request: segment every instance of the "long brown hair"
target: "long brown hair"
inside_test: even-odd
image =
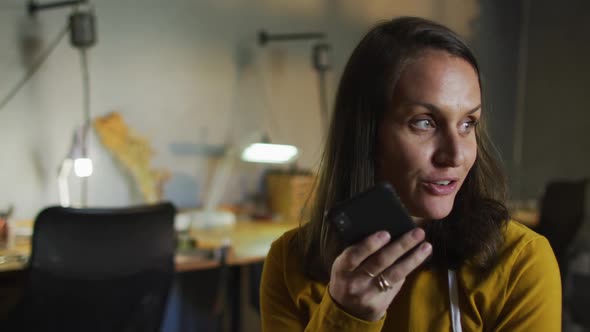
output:
[[[361,41],[352,54],[345,68],[339,86],[330,128],[319,171],[314,200],[310,206],[311,211],[310,222],[301,228],[297,238],[306,273],[313,279],[328,281],[332,262],[342,249],[337,242],[331,226],[325,219],[325,213],[338,202],[349,198],[375,185],[375,150],[378,124],[391,102],[395,85],[406,64],[428,49],[442,50],[465,60],[472,65],[478,76],[481,90],[481,76],[478,63],[473,53],[457,34],[446,27],[426,19],[411,17],[403,17],[376,25]],[[429,222],[425,228],[428,240],[433,246],[432,264],[439,267],[456,268],[467,262],[485,270],[491,266],[498,248],[503,241],[502,230],[509,216],[503,203],[506,193],[504,174],[496,156],[496,152],[486,132],[482,117],[476,130],[477,146],[477,158],[457,196],[452,210],[448,217],[436,222]]]

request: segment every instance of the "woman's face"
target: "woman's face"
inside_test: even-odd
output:
[[[475,127],[481,115],[481,97],[478,77],[473,67],[463,59],[438,50],[428,50],[404,68],[394,90],[391,109],[387,110],[378,126],[376,169],[377,181],[388,181],[394,186],[404,204],[418,223],[424,220],[439,219],[446,217],[452,209],[456,195],[475,161],[477,153],[477,143],[475,133]]]

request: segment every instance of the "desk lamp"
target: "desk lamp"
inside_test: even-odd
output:
[[[74,169],[74,173],[77,177],[86,178],[92,174],[93,170],[92,160],[87,157],[87,153],[85,150],[85,145],[82,138],[84,135],[83,130],[76,130],[73,137],[69,152],[63,160],[58,171],[58,178],[57,178],[60,202],[61,206],[67,207],[71,205],[69,190],[69,181],[68,181],[72,168]]]
[[[215,170],[211,182],[210,189],[205,199],[203,212],[195,214],[195,218],[200,219],[202,226],[208,227],[216,225],[222,225],[233,224],[235,221],[235,216],[230,213],[217,210],[223,194],[226,188],[235,163],[239,160],[250,162],[266,164],[289,164],[294,162],[298,156],[298,151],[296,147],[291,145],[275,144],[271,144],[266,136],[258,132],[254,132],[235,143],[227,147],[220,163]]]
[[[262,135],[260,140],[253,143],[249,143],[241,152],[241,160],[248,162],[276,164],[285,164],[294,161],[298,155],[298,148],[292,145],[278,144],[271,143],[267,135]]]
[[[91,123],[90,106],[90,83],[86,49],[96,44],[95,14],[92,7],[86,8],[80,6],[87,5],[89,1],[83,0],[63,1],[40,4],[32,0],[28,4],[28,10],[30,15],[36,15],[38,11],[67,7],[73,7],[74,11],[69,17],[69,22],[68,26],[70,34],[70,41],[71,45],[79,50],[81,63],[83,86],[83,105],[84,121],[81,129],[75,131],[71,146],[67,156],[62,162],[58,172],[58,187],[61,206],[70,206],[68,182],[68,176],[73,167],[75,174],[82,179],[81,203],[82,207],[86,206],[87,200],[87,178],[92,174],[93,168],[92,161],[89,157],[88,150],[88,135]]]

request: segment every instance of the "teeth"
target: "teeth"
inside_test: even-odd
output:
[[[439,181],[435,182],[436,184],[441,185],[445,185],[445,186],[449,184],[451,181]]]

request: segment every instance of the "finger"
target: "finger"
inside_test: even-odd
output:
[[[370,271],[375,274],[379,274],[397,261],[398,259],[411,250],[417,245],[424,240],[425,236],[424,230],[420,228],[415,228],[415,229],[406,233],[400,238],[367,259],[362,265],[363,269]]]
[[[353,271],[368,257],[386,245],[390,239],[389,233],[385,231],[379,231],[367,237],[357,244],[348,247],[338,256],[334,262],[334,267],[336,267],[338,271]]]
[[[415,270],[419,266],[420,266],[431,253],[432,251],[432,247],[430,243],[424,242],[403,259],[393,265],[382,272],[383,276],[391,283],[397,283],[404,280],[408,274]]]

